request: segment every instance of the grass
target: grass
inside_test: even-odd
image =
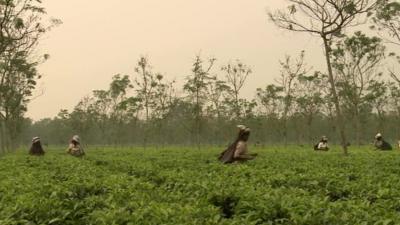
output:
[[[53,224],[67,225],[72,224],[192,224],[302,224],[306,225],[337,224],[397,224],[400,219],[400,151],[376,152],[367,148],[351,149],[351,155],[345,158],[337,148],[329,152],[315,152],[310,149],[295,147],[288,148],[272,147],[263,149],[251,149],[259,154],[257,159],[246,164],[230,165],[222,165],[215,160],[221,149],[212,148],[200,151],[188,148],[154,149],[87,149],[87,156],[81,160],[64,154],[64,149],[50,149],[45,157],[32,157],[27,155],[26,150],[0,157],[0,224],[5,225],[30,224],[30,225]]]

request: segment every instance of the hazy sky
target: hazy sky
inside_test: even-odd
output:
[[[50,53],[51,59],[39,67],[43,77],[40,82],[40,90],[44,90],[44,94],[29,104],[28,116],[37,119],[54,116],[62,109],[72,109],[82,97],[90,94],[93,89],[106,89],[113,75],[121,73],[132,75],[136,62],[141,55],[147,55],[156,72],[161,72],[169,79],[175,79],[181,82],[189,73],[194,56],[200,52],[203,57],[211,56],[218,58],[218,66],[235,59],[240,59],[253,68],[253,73],[243,91],[243,97],[254,97],[256,87],[263,87],[272,82],[279,74],[279,60],[287,54],[297,54],[305,48],[308,62],[318,68],[323,64],[321,44],[318,40],[305,34],[295,34],[278,30],[268,19],[266,11],[284,7],[283,0],[139,0],[115,0],[111,1],[101,0],[48,0],[43,2],[50,16],[61,19],[64,23],[47,34],[40,46],[40,52]]]

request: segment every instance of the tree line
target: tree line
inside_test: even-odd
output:
[[[40,60],[34,57],[34,50],[41,35],[59,21],[53,21],[48,25],[30,25],[39,30],[27,33],[23,39],[17,37],[28,27],[32,18],[41,21],[45,11],[40,7],[32,9],[31,5],[23,10],[26,15],[18,15],[22,25],[18,26],[15,19],[10,20],[15,33],[15,38],[10,31],[3,31],[0,45],[1,69],[0,79],[8,81],[0,84],[0,119],[1,125],[0,139],[4,149],[10,143],[24,143],[32,136],[39,135],[49,144],[65,144],[67,138],[74,134],[80,134],[88,144],[107,145],[140,145],[145,147],[151,145],[161,146],[170,145],[226,145],[235,133],[235,125],[243,123],[252,128],[252,142],[258,145],[269,144],[311,144],[322,135],[328,135],[332,141],[342,145],[346,154],[349,141],[352,145],[368,144],[376,132],[381,132],[392,141],[400,139],[400,80],[394,67],[400,62],[396,52],[400,42],[400,2],[384,0],[287,0],[289,7],[268,13],[269,19],[280,28],[293,32],[308,32],[321,42],[327,69],[323,71],[315,71],[305,60],[306,50],[295,56],[286,56],[280,60],[281,69],[274,82],[256,89],[253,98],[244,98],[241,92],[248,78],[253,75],[251,67],[239,59],[222,65],[215,59],[198,55],[194,57],[192,67],[180,88],[174,80],[166,80],[162,73],[156,72],[148,57],[139,57],[132,75],[114,75],[107,90],[94,90],[91,95],[83,97],[71,111],[61,110],[56,117],[33,122],[24,116],[26,105],[32,97],[32,93],[40,76],[36,69]],[[6,10],[7,2],[16,3],[10,6],[17,14],[20,4],[34,1],[7,1],[0,1],[0,15],[8,15],[12,10]],[[368,34],[355,30],[360,24],[369,25]],[[17,49],[29,46],[29,51],[22,55]],[[21,61],[7,61],[11,53]],[[19,42],[26,39],[31,41],[25,44]]]

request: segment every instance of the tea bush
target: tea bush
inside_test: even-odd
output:
[[[369,225],[400,224],[400,156],[398,152],[376,152],[366,149],[353,149],[350,156],[344,157],[338,150],[320,153],[307,149],[294,148],[282,149],[278,148],[256,149],[259,154],[257,159],[246,164],[222,165],[216,161],[219,149],[198,150],[181,148],[160,150],[154,149],[145,150],[137,149],[111,149],[88,150],[88,155],[81,159],[68,156],[62,150],[54,149],[49,150],[45,157],[30,157],[23,151],[0,158],[0,225],[18,225],[22,224],[37,225],[47,224],[58,225],[92,225],[177,224],[233,224],[244,225],[274,224],[333,225],[354,224]]]

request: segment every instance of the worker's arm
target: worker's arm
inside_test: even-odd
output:
[[[251,155],[246,154],[244,155],[240,155],[235,157],[235,159],[243,159],[248,160],[256,158],[255,157]]]
[[[234,155],[235,160],[236,159],[240,159],[249,160],[254,159],[254,157],[258,154],[247,154],[247,148],[246,143],[242,142],[239,142],[237,145]]]
[[[70,143],[66,151],[66,153],[71,153],[71,151],[73,147]]]
[[[245,143],[240,141],[240,142],[237,143],[236,148],[234,154],[234,158],[241,158],[241,156],[245,154],[246,150],[246,146]]]

